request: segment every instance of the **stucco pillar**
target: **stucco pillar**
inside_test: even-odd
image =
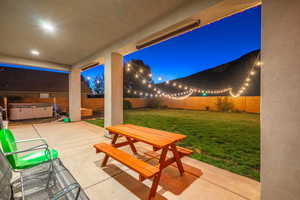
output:
[[[104,126],[107,127],[112,125],[123,124],[123,56],[119,54],[115,53],[107,53],[104,58],[104,74],[105,83],[104,106]]]
[[[81,119],[81,110],[80,112],[81,104],[81,70],[79,69],[72,69],[72,70],[69,75],[69,114],[71,121],[80,121]]]
[[[263,0],[263,21],[262,68],[261,72],[262,78],[261,127],[262,126],[262,167],[261,171],[262,189],[262,200],[300,200],[300,161],[299,157],[300,153],[300,11],[300,1],[284,0]]]

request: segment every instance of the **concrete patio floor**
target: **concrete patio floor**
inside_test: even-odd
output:
[[[104,156],[103,154],[96,154],[92,145],[101,142],[110,142],[110,140],[104,137],[103,128],[82,121],[71,123],[54,122],[39,124],[31,124],[12,126],[9,127],[15,135],[17,140],[39,137],[45,138],[48,142],[51,148],[56,148],[59,152],[59,156],[64,163],[84,189],[88,195],[93,200],[124,200],[147,199],[148,194],[152,180],[146,180],[142,183],[138,181],[138,174],[110,158],[108,167],[103,168],[99,167]],[[164,170],[157,193],[155,200],[163,200],[167,199],[172,200],[233,200],[253,200],[260,199],[260,183],[255,181],[193,159],[187,157],[182,160],[188,172],[183,176],[179,176],[176,166],[170,166]],[[157,162],[156,159],[144,155],[144,153],[152,149],[145,144],[137,143],[136,146],[141,158],[148,162],[153,163]],[[124,147],[125,152],[130,148]]]

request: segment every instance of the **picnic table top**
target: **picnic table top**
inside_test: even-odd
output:
[[[163,148],[169,145],[177,142],[187,137],[185,135],[169,132],[155,129],[143,127],[130,124],[120,124],[122,125],[117,125],[108,127],[106,128],[110,133],[115,134],[119,134],[133,139],[139,141],[146,143],[159,148]]]

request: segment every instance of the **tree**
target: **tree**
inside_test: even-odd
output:
[[[153,84],[152,75],[150,66],[146,65],[142,60],[134,60],[134,59],[124,64],[124,77],[123,81],[124,87],[124,96],[128,97],[132,97],[136,96],[132,94],[128,94],[128,89],[137,91],[142,92],[146,92],[150,93],[152,90],[148,88],[148,84]],[[128,63],[130,66],[130,71],[126,70],[128,69]],[[138,78],[134,77],[138,74]],[[143,80],[145,80],[145,83],[142,83]]]
[[[103,95],[104,93],[104,76],[103,72],[101,73],[99,73],[95,78],[93,82],[93,88],[94,94],[99,95]]]
[[[92,93],[93,89],[92,91],[92,88],[90,84],[90,81],[85,77],[81,75],[81,88],[82,92],[88,94]]]

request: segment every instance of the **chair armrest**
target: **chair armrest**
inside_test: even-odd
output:
[[[80,192],[80,188],[81,189],[79,184],[78,183],[74,183],[72,184],[71,184],[65,187],[54,195],[54,197],[50,200],[57,200],[59,199],[68,193],[76,189],[78,189],[78,191],[77,191],[75,199],[79,199],[78,198]]]
[[[42,144],[40,145],[39,145],[26,149],[13,152],[8,152],[4,153],[5,156],[9,156],[10,155],[22,153],[27,152],[34,151],[42,149],[45,149],[49,151],[48,146],[47,144]]]
[[[47,145],[48,145],[46,140],[43,138],[32,138],[34,139],[20,140],[16,141],[16,143],[23,143],[27,142],[40,141]]]

